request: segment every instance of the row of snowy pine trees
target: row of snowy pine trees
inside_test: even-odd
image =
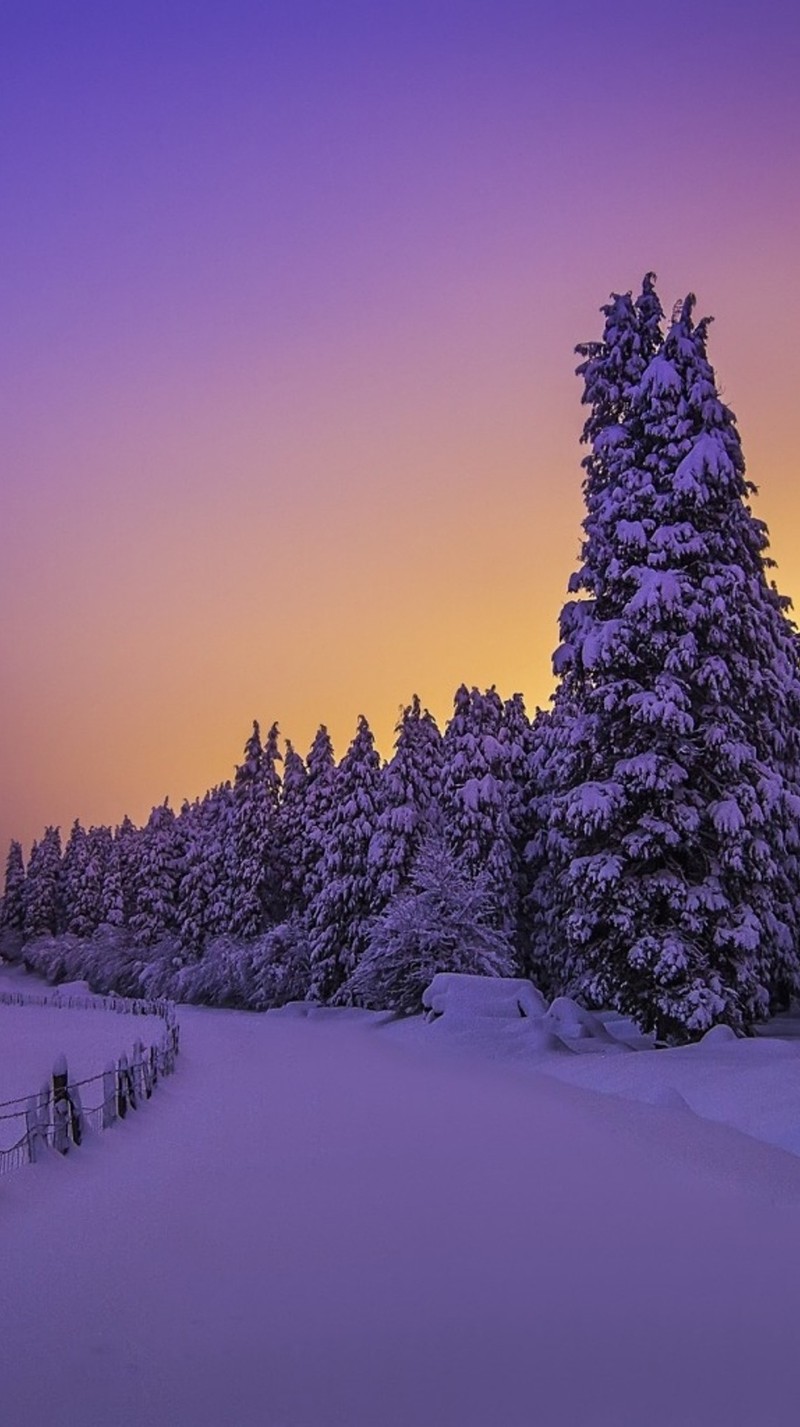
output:
[[[8,858],[3,920],[29,944],[66,934],[84,941],[102,930],[100,947],[110,928],[127,928],[138,968],[151,950],[175,972],[210,999],[271,1003],[300,995],[322,1002],[383,999],[366,985],[364,959],[372,951],[377,981],[382,984],[382,960],[375,945],[386,932],[386,911],[411,890],[423,899],[432,886],[438,910],[424,964],[415,980],[414,1005],[436,967],[437,950],[449,936],[451,953],[465,969],[510,972],[516,968],[524,897],[526,769],[532,752],[532,730],[519,695],[503,704],[495,690],[460,689],[444,736],[416,696],[400,717],[393,759],[382,766],[368,722],[361,717],[354,740],[337,766],[327,729],[320,728],[305,762],[289,743],[281,757],[275,725],[263,742],[256,722],[234,780],[174,814],[167,804],[157,807],[141,830],[126,819],[117,829],[73,827],[62,853],[59,829],[49,827],[24,866],[21,846],[13,842]],[[245,961],[231,985],[231,959]]]
[[[157,807],[145,828],[73,829],[63,853],[54,828],[33,848],[26,870],[17,843],[9,855],[3,917],[6,930],[27,942],[65,932],[80,940],[67,968],[49,942],[44,962],[55,974],[84,971],[97,927],[125,928],[114,975],[97,951],[94,977],[208,999],[263,1006],[295,998],[413,1009],[431,972],[446,968],[529,974],[546,989],[617,1007],[668,1041],[695,1036],[719,1021],[746,1030],[800,988],[800,660],[797,633],[770,578],[766,527],[752,515],[736,419],[720,399],[707,353],[708,321],[694,322],[692,296],[677,307],[667,330],[651,273],[638,296],[612,295],[601,340],[579,348],[586,405],[585,517],[580,569],[571,578],[554,665],[558,682],[551,709],[529,721],[519,695],[504,704],[495,692],[460,689],[443,735],[416,698],[402,716],[393,758],[382,767],[365,719],[338,766],[323,728],[304,763],[289,744],[281,761],[274,727],[263,744],[256,725],[235,780],[175,814]]]

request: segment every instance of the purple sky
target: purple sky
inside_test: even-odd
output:
[[[770,523],[781,588],[800,595],[793,415],[798,374],[800,191],[800,12],[795,5],[454,3],[291,3],[5,0],[0,19],[0,252],[2,460],[0,837],[32,838],[48,822],[139,820],[166,792],[177,802],[228,775],[255,715],[306,747],[318,722],[327,721],[341,752],[363,710],[387,753],[397,709],[416,689],[441,720],[461,679],[546,702],[558,610],[580,538],[580,409],[572,346],[600,333],[599,304],[655,268],[666,308],[690,287],[717,318],[711,350],[725,395],[738,414],[760,515]]]

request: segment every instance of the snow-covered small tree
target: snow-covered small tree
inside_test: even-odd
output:
[[[0,926],[4,931],[21,932],[24,926],[25,908],[25,870],[23,853],[21,844],[15,840],[10,843],[5,872],[4,893],[0,915]]]
[[[497,909],[487,873],[483,872],[471,877],[439,836],[423,843],[411,873],[411,885],[394,898],[371,928],[367,949],[350,977],[347,987],[347,998],[372,1009],[387,1009],[411,1015],[422,1010],[422,994],[436,973],[446,971],[491,976],[514,975],[515,954],[508,936],[497,926]]]
[[[335,997],[356,966],[366,946],[377,903],[377,872],[369,857],[370,844],[375,833],[381,809],[380,761],[367,720],[361,715],[355,737],[337,770],[331,813],[325,825],[325,838],[318,870],[318,889],[309,907],[308,920],[312,967],[311,998],[326,1003]]]

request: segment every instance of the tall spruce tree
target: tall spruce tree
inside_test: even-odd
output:
[[[525,949],[527,966],[537,981],[554,991],[569,984],[565,920],[563,870],[571,849],[551,811],[554,794],[588,777],[587,760],[592,743],[590,724],[600,715],[585,699],[583,662],[573,657],[574,644],[581,639],[581,623],[594,608],[593,600],[602,592],[599,584],[614,567],[616,552],[610,541],[616,527],[608,517],[608,500],[618,499],[635,464],[644,458],[631,417],[634,396],[645,371],[661,347],[663,310],[655,288],[655,274],[647,273],[637,300],[630,294],[613,293],[601,310],[605,318],[602,339],[577,345],[575,353],[583,358],[576,372],[584,381],[582,401],[589,409],[580,439],[589,448],[581,463],[584,471],[583,490],[586,509],[580,567],[570,578],[568,588],[581,599],[566,602],[560,616],[561,645],[554,655],[554,670],[559,678],[551,710],[539,711],[533,727],[527,809],[529,838],[525,854],[527,865],[524,892]]]
[[[691,1038],[719,1021],[745,1030],[768,1012],[771,995],[798,987],[797,951],[800,735],[800,670],[796,637],[783,601],[767,578],[766,529],[752,514],[734,414],[721,402],[706,351],[708,321],[694,324],[690,296],[618,413],[612,441],[599,419],[588,435],[604,461],[603,478],[588,494],[583,566],[572,586],[587,596],[565,607],[557,669],[563,679],[554,710],[558,774],[549,809],[548,852],[555,865],[554,911],[565,938],[554,946],[549,969],[554,982],[595,1004],[610,1003],[667,1041]]]

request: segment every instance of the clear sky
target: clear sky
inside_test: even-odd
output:
[[[462,0],[2,0],[0,7],[0,698],[0,838],[32,839],[48,822],[141,820],[168,793],[176,805],[230,775],[253,718],[279,725],[303,752],[323,720],[342,753],[363,710],[388,754],[398,709],[416,690],[442,722],[461,680],[547,703],[557,616],[579,547],[582,414],[573,345],[601,334],[600,304],[654,268],[665,308],[691,288],[715,319],[710,348],[725,397],[736,412],[783,591],[800,599],[800,506],[795,429],[800,363],[800,7],[793,3]]]

